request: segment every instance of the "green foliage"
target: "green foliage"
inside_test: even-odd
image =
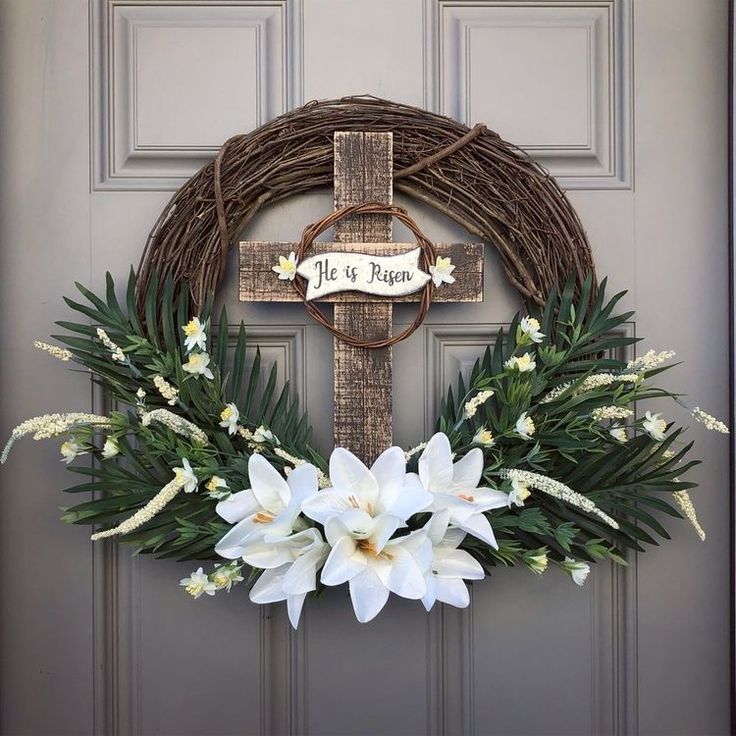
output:
[[[628,442],[617,441],[609,431],[616,422],[594,420],[592,413],[603,406],[634,409],[637,400],[678,397],[651,384],[651,379],[665,368],[639,371],[639,378],[590,387],[584,380],[595,374],[633,375],[622,355],[637,339],[626,335],[624,326],[634,313],[613,314],[624,292],[606,300],[604,279],[592,300],[592,280],[588,278],[576,298],[572,279],[560,294],[552,292],[543,309],[530,315],[538,320],[544,338],[537,344],[523,334],[518,314],[507,332],[501,331],[474,366],[467,383],[461,375],[442,402],[436,430],[446,432],[459,456],[478,444],[473,439],[481,428],[492,431],[493,444],[484,450],[484,477],[489,485],[511,491],[511,483],[498,472],[502,469],[529,470],[560,481],[586,497],[619,522],[618,529],[561,500],[534,490],[522,508],[491,512],[491,521],[499,540],[514,540],[530,551],[544,546],[557,561],[569,556],[589,561],[608,559],[624,564],[627,550],[640,551],[660,538],[669,538],[661,516],[682,517],[672,498],[672,492],[692,488],[696,484],[680,480],[697,462],[686,458],[692,444],[682,444],[682,428],[669,427],[666,439],[660,443],[642,430],[642,419],[631,418],[617,423],[628,432]],[[517,559],[505,544],[495,551],[473,543],[467,546],[486,566]],[[529,353],[537,365],[533,371],[523,372],[506,367],[508,359]],[[536,425],[531,439],[524,440],[515,429],[516,420],[525,412]],[[483,391],[494,391],[469,419],[464,409],[467,402]]]
[[[186,289],[176,298],[170,276],[164,285],[161,302],[157,302],[158,282],[154,278],[145,298],[145,322],[140,321],[135,310],[135,274],[131,268],[125,297],[126,312],[119,306],[112,277],[107,273],[104,299],[77,283],[77,287],[87,303],[65,299],[71,308],[91,322],[57,322],[66,333],[54,336],[72,352],[74,360],[90,370],[94,382],[102,386],[107,404],[121,410],[111,412],[112,430],[106,435],[116,440],[120,451],[114,458],[104,459],[100,446],[92,450],[95,461],[91,467],[72,464],[69,469],[85,477],[85,481],[65,490],[70,494],[93,493],[93,499],[66,508],[62,518],[69,523],[115,526],[147,504],[173,477],[173,470],[187,457],[203,485],[214,475],[224,479],[232,492],[248,487],[247,462],[255,448],[279,469],[288,463],[274,452],[276,445],[256,445],[247,436],[231,435],[220,426],[220,413],[228,403],[234,403],[240,411],[239,425],[251,432],[263,425],[279,439],[279,447],[292,456],[307,459],[325,468],[325,462],[309,445],[311,428],[288,384],[277,390],[276,365],[264,376],[260,353],[256,348],[250,368],[246,368],[248,343],[244,324],[232,334],[224,308],[215,327],[212,323],[212,305],[208,302],[198,316],[206,328],[213,380],[185,372],[182,366],[188,361],[182,328],[192,317]],[[181,559],[214,558],[213,546],[229,527],[215,512],[216,500],[201,485],[199,493],[179,494],[163,511],[135,531],[120,538],[140,552]],[[141,413],[162,407],[193,422],[208,435],[209,443],[203,446],[155,421],[144,427]],[[158,375],[178,391],[178,400],[172,407],[152,381]],[[111,360],[111,352],[98,335],[98,327],[124,352],[125,362]],[[143,400],[136,394],[143,389]]]

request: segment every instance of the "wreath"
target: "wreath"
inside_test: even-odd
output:
[[[725,424],[655,383],[658,375],[671,366],[672,352],[650,352],[627,361],[616,356],[637,341],[621,331],[633,312],[615,312],[623,293],[607,298],[605,279],[597,286],[583,229],[557,185],[527,156],[481,126],[470,130],[446,118],[380,100],[354,98],[306,106],[230,143],[174,197],[152,232],[138,275],[132,268],[122,300],[109,273],[103,296],[77,285],[85,301],[65,300],[81,321],[56,323],[65,331],[53,337],[64,346],[34,343],[55,358],[84,366],[115,408],[104,414],[50,414],[27,420],[14,429],[0,459],[4,463],[18,438],[62,438],[61,458],[82,480],[65,492],[93,496],[63,510],[64,522],[96,525],[92,540],[113,538],[158,557],[214,562],[208,571],[201,566],[179,583],[194,599],[247,583],[254,603],[286,601],[291,622],[296,628],[306,597],[347,582],[356,618],[365,623],[380,613],[390,594],[421,601],[428,611],[437,601],[460,607],[469,605],[467,581],[482,579],[500,565],[522,564],[538,576],[555,564],[582,586],[593,562],[606,560],[625,565],[628,556],[668,536],[662,516],[686,517],[704,539],[689,492],[696,484],[684,477],[695,464],[683,431],[657,413],[635,414],[637,401],[666,398],[678,402],[709,429],[728,434]],[[259,353],[246,371],[247,327],[232,342],[225,310],[216,318],[211,305],[230,241],[261,205],[323,183],[331,152],[327,131],[349,127],[405,130],[395,146],[402,188],[493,239],[513,282],[528,299],[528,306],[487,348],[467,379],[461,375],[443,398],[434,436],[412,448],[388,447],[369,468],[344,447],[325,454],[311,444],[311,428],[288,384],[277,392],[276,368],[263,377]]]

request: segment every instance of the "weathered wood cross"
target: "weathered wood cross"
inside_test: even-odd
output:
[[[392,369],[391,348],[369,349],[352,347],[336,338],[334,348],[334,445],[348,448],[369,464],[392,443]],[[336,132],[334,136],[334,187],[336,208],[370,201],[391,204],[393,189],[392,181],[393,159],[391,133]],[[301,299],[288,281],[279,280],[271,268],[296,247],[296,243],[265,241],[242,241],[240,245],[239,297],[241,301],[295,302]],[[390,299],[354,292],[344,292],[324,297],[323,301],[334,303],[334,325],[341,330],[364,339],[374,340],[390,336],[392,328],[392,301],[417,301],[421,293]],[[357,215],[340,221],[335,226],[335,242],[315,242],[310,255],[331,252],[364,253],[374,255],[394,255],[414,249],[417,244],[391,243],[392,225],[390,215]],[[483,300],[483,245],[469,244],[436,244],[437,255],[451,258],[455,267],[453,284],[444,284],[434,292],[434,302],[478,302]]]

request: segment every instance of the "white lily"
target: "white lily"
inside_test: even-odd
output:
[[[182,467],[177,467],[173,469],[177,480],[181,483],[181,489],[186,493],[191,493],[197,491],[199,482],[192,468],[188,459],[182,457]]]
[[[437,600],[441,602],[461,608],[469,606],[469,593],[464,580],[479,580],[484,578],[485,574],[479,562],[467,552],[458,548],[467,534],[458,528],[448,528],[450,513],[447,509],[433,515],[425,527],[432,545],[432,562],[429,570],[425,572],[426,593],[421,601],[428,612]]]
[[[380,454],[369,470],[355,455],[343,448],[335,448],[330,457],[329,476],[333,485],[304,500],[302,509],[307,516],[323,525],[332,517],[348,512],[361,511],[371,518],[389,517],[380,522],[385,525],[385,542],[399,526],[403,526],[410,516],[427,508],[432,501],[432,496],[418,483],[415,474],[406,474],[406,459],[403,451],[398,447],[392,447]]]
[[[454,464],[449,440],[445,434],[437,433],[431,438],[418,461],[419,478],[421,485],[434,496],[430,510],[435,511],[450,510],[450,524],[461,529],[496,548],[497,543],[489,521],[485,514],[489,510],[507,506],[508,494],[500,490],[479,487],[483,471],[483,452],[478,448],[474,448]]]
[[[104,459],[109,459],[119,454],[120,450],[118,443],[115,439],[111,438],[107,438],[104,444],[101,454]]]
[[[429,272],[432,278],[433,283],[435,287],[438,287],[445,283],[451,284],[455,282],[455,278],[451,275],[456,266],[451,263],[451,258],[442,256],[436,258],[436,264],[429,267]]]
[[[504,362],[504,367],[509,370],[517,371],[521,373],[531,372],[536,368],[536,364],[530,353],[525,353],[520,356],[513,356]]]
[[[582,587],[583,586],[590,571],[590,565],[584,562],[578,561],[570,557],[566,557],[563,562],[560,563],[561,567],[568,573],[575,584]]]
[[[329,548],[316,528],[310,528],[274,542],[272,546],[278,547],[284,561],[265,570],[257,580],[250,592],[250,598],[254,603],[263,604],[286,600],[289,618],[293,628],[297,628],[304,602],[308,593],[316,589],[316,580],[317,572],[323,564],[328,555]]]
[[[301,505],[305,498],[315,493],[318,489],[316,468],[310,464],[305,464],[293,469],[286,480],[262,455],[254,454],[249,458],[248,469],[251,488],[231,495],[216,505],[216,512],[229,523],[234,525],[215,546],[215,550],[219,555],[228,559],[242,558],[247,547],[252,560],[249,564],[264,568],[274,566],[268,561],[278,557],[279,551],[271,542],[287,536],[298,527],[302,530],[306,525],[299,517]],[[256,542],[264,542],[263,548],[258,548],[257,555],[253,546]]]
[[[199,567],[197,571],[191,573],[189,577],[180,580],[180,584],[193,598],[197,599],[204,593],[211,596],[215,595],[217,587],[215,583],[209,580],[208,575],[203,572],[203,568]]]
[[[538,320],[529,316],[525,316],[521,320],[517,329],[517,342],[522,343],[529,341],[536,343],[541,343],[545,335],[540,330],[541,326]]]
[[[62,443],[60,447],[60,452],[65,463],[69,464],[77,457],[87,453],[86,446],[82,443],[78,442],[75,438],[72,438]]]
[[[213,379],[214,375],[208,366],[211,361],[209,354],[205,352],[193,353],[189,356],[188,362],[182,365],[182,369],[186,372],[195,375],[202,375],[209,379]]]
[[[405,536],[387,540],[392,528],[386,514],[375,518],[360,509],[354,509],[328,519],[325,525],[325,533],[332,548],[321,575],[322,584],[333,586],[348,582],[352,604],[357,620],[362,623],[372,620],[384,607],[391,592],[408,599],[421,599],[427,594],[427,588],[424,576],[431,563],[432,555],[432,546],[425,529],[413,532]]]
[[[220,414],[220,421],[219,426],[228,429],[228,433],[232,435],[236,433],[238,428],[238,422],[240,418],[239,410],[233,402],[227,404]]]
[[[286,280],[293,281],[296,275],[297,269],[297,264],[295,252],[291,251],[288,258],[279,255],[279,264],[272,267],[272,270],[278,274],[279,280]]]
[[[663,441],[665,438],[665,434],[667,425],[666,421],[662,419],[660,414],[654,414],[650,411],[647,411],[642,425],[644,430],[656,441]]]
[[[536,429],[533,419],[527,415],[527,412],[523,412],[517,420],[515,424],[515,432],[524,439],[530,439]]]
[[[200,321],[198,317],[194,317],[185,325],[181,327],[185,335],[185,346],[188,352],[196,347],[202,351],[206,351],[206,342],[207,338],[204,325]]]

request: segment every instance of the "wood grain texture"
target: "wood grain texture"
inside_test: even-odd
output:
[[[280,255],[288,255],[295,247],[295,243],[272,241],[242,241],[240,245],[239,297],[241,301],[252,302],[268,301],[289,302],[299,302],[301,298],[292,287],[290,282],[279,280],[272,270]],[[483,245],[479,243],[459,243],[455,244],[436,244],[437,255],[451,258],[456,267],[453,274],[456,278],[455,284],[444,284],[434,291],[433,302],[481,302],[483,298],[483,278],[484,272]],[[393,255],[415,249],[416,243],[333,243],[317,241],[309,252],[309,256],[330,252],[353,252],[374,255]],[[318,301],[339,303],[352,302],[377,302],[386,301],[386,297],[348,292],[329,295]],[[406,296],[392,297],[390,301],[403,302],[419,301],[421,291]]]
[[[355,348],[335,338],[334,347],[334,445],[348,448],[368,464],[392,444],[392,348],[374,349]],[[336,132],[334,136],[334,174],[335,208],[370,201],[392,203],[393,135],[389,133]],[[392,303],[386,301],[372,303],[350,304],[336,303],[334,309],[334,325],[343,331],[369,339],[378,339],[390,336],[392,327]],[[335,226],[335,241],[345,243],[384,243],[392,238],[392,223],[389,215],[365,215],[343,219]]]

